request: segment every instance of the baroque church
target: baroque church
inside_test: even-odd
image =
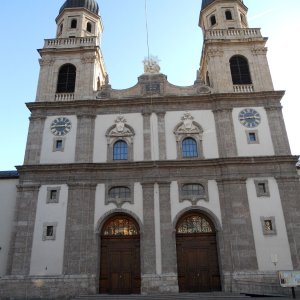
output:
[[[220,291],[244,293],[284,293],[277,278],[277,270],[300,270],[300,184],[296,166],[297,158],[291,155],[280,102],[285,92],[274,90],[267,58],[266,38],[262,36],[260,29],[248,27],[247,8],[243,0],[202,0],[199,21],[204,37],[199,69],[194,84],[186,87],[175,86],[168,82],[155,59],[149,58],[144,61],[144,73],[139,77],[136,85],[123,90],[114,89],[110,84],[100,46],[103,27],[98,5],[95,0],[66,0],[58,12],[56,38],[47,39],[40,51],[40,71],[35,102],[25,104],[31,113],[24,163],[16,171],[0,172],[1,211],[0,218],[0,298],[68,298],[82,294],[142,294]]]

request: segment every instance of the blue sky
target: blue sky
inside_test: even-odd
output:
[[[1,2],[2,14],[0,24],[2,29],[0,55],[0,81],[1,85],[0,112],[1,143],[0,152],[0,170],[13,170],[15,165],[22,165],[27,137],[29,111],[25,107],[25,102],[33,102],[35,98],[39,69],[37,49],[43,47],[43,38],[54,38],[56,29],[55,19],[64,0],[26,0]],[[268,55],[270,68],[276,90],[286,90],[286,94],[282,102],[284,115],[293,155],[300,154],[300,127],[299,123],[300,101],[298,92],[300,61],[299,57],[300,49],[300,44],[298,40],[300,1],[296,0],[283,1],[279,0],[244,0],[249,9],[248,16],[249,26],[262,28],[263,35],[269,37],[268,46],[269,50]],[[160,60],[161,72],[167,75],[170,82],[177,85],[193,85],[199,65],[203,39],[201,30],[198,26],[198,19],[202,0],[147,0],[150,54],[157,56]],[[143,73],[143,60],[147,55],[144,0],[98,0],[101,14],[104,25],[104,32],[102,40],[102,50],[110,80],[113,88],[127,88],[135,84],[138,76]]]

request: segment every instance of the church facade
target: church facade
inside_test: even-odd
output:
[[[297,270],[300,266],[300,185],[296,167],[297,158],[291,155],[280,102],[285,92],[274,90],[267,59],[266,39],[261,34],[260,29],[248,27],[247,8],[242,0],[203,0],[198,24],[203,29],[204,41],[199,70],[194,84],[187,87],[175,86],[168,82],[154,58],[147,58],[144,63],[144,72],[133,87],[123,90],[111,88],[100,45],[103,26],[96,0],[66,0],[56,17],[57,29],[56,38],[45,40],[44,48],[40,49],[40,73],[35,102],[26,104],[31,114],[24,164],[18,167],[17,172],[0,172],[0,188],[6,210],[0,212],[1,231],[0,282],[0,297],[28,298],[67,298],[81,294],[138,294],[222,291],[248,293],[282,293],[277,276],[277,270]]]

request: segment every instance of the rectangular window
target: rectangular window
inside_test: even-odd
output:
[[[47,204],[52,203],[58,203],[59,201],[60,191],[61,187],[48,187],[47,190],[47,197],[46,202]]]
[[[46,231],[46,236],[49,237],[53,237],[54,231],[54,227],[52,226],[47,226]]]
[[[256,190],[257,197],[270,197],[269,187],[268,180],[254,180],[254,182]]]
[[[52,200],[56,200],[57,196],[57,190],[51,190],[50,193],[50,199]]]
[[[58,151],[62,152],[64,151],[65,143],[65,138],[54,138],[53,141],[53,152],[57,152]]]
[[[261,194],[266,194],[267,190],[266,189],[266,184],[264,183],[258,183],[258,187],[260,195]]]
[[[63,144],[62,140],[56,140],[56,150],[61,150],[63,145]]]
[[[252,130],[250,131],[246,131],[247,140],[248,144],[259,144],[258,133],[258,131],[256,130]]]
[[[272,220],[264,220],[264,230],[268,232],[272,231],[273,229]]]
[[[56,239],[56,231],[58,223],[56,222],[52,222],[50,223],[44,223],[43,226],[43,234],[42,239],[43,241],[54,240]]]
[[[275,217],[273,216],[269,217],[260,217],[261,221],[262,229],[264,235],[275,235],[277,234],[276,230],[275,221]]]

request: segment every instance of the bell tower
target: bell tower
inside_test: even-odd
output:
[[[104,84],[106,75],[104,60],[101,51],[101,39],[103,30],[103,26],[101,18],[99,14],[99,8],[96,0],[66,0],[60,9],[56,21],[57,27],[55,39],[46,39],[43,48],[38,50],[41,57],[40,62],[41,67],[40,72],[37,92],[36,101],[65,101],[93,99],[96,91]]]
[[[266,45],[267,39],[262,36],[259,28],[249,28],[247,18],[247,8],[242,0],[203,0],[199,22],[199,26],[203,29],[204,42],[200,66],[202,79],[213,88],[215,93],[228,93],[232,92],[236,93],[269,91],[273,91],[273,85],[268,64],[266,55],[267,51]]]

